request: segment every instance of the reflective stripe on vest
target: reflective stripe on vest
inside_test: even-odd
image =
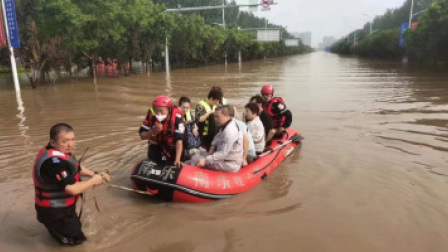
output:
[[[271,117],[273,121],[273,126],[274,128],[278,128],[283,126],[285,121],[286,121],[286,116],[282,115],[278,113],[274,113],[272,110],[273,105],[275,102],[279,102],[284,105],[285,105],[283,100],[279,97],[274,97],[268,102],[264,102],[263,105],[263,110],[265,110]]]
[[[79,170],[77,161],[71,156],[63,153],[54,149],[47,149],[43,147],[36,158],[34,167],[33,168],[33,177],[35,188],[35,202],[38,206],[42,207],[46,207],[57,208],[67,207],[75,203],[78,196],[74,196],[65,192],[65,190],[56,185],[52,185],[47,183],[40,175],[41,171],[41,167],[44,162],[49,159],[55,157],[65,160],[70,163],[72,167],[72,171],[75,175],[75,181],[78,182],[80,178]]]
[[[191,111],[187,111],[185,115],[185,121],[188,122],[192,121],[192,118]]]
[[[201,105],[205,108],[206,113],[208,113],[212,111],[215,111],[216,106],[210,107],[211,106],[207,103],[206,99],[202,100],[198,103]],[[205,136],[207,136],[209,132],[209,119],[207,118],[204,123],[203,131],[202,135]]]

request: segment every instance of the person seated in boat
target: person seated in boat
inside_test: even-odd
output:
[[[228,105],[228,101],[225,97],[224,99],[224,94],[221,88],[222,87],[212,87],[212,90],[218,90],[216,91],[221,92],[223,93],[223,97],[220,102],[219,105]]]
[[[262,123],[264,128],[265,136],[265,140],[266,144],[272,139],[276,131],[273,127],[273,121],[269,114],[265,111],[263,109],[263,105],[264,101],[262,97],[260,95],[256,95],[252,97],[251,98],[249,102],[251,103],[255,103],[259,106],[259,111],[258,116]]]
[[[186,97],[184,96],[179,99],[179,107],[182,112],[182,117],[185,123],[186,122],[190,122],[195,120],[195,118],[193,113],[191,110],[191,101],[189,97]]]
[[[227,105],[223,105],[216,108],[214,116],[217,126],[219,126],[219,130],[214,138],[208,155],[204,157],[199,155],[194,155],[190,162],[191,164],[199,167],[203,167],[207,169],[220,171],[230,173],[235,173],[239,171],[243,163],[243,157],[241,153],[243,153],[243,132],[238,127],[238,126],[230,116],[231,111],[233,108]]]
[[[195,122],[193,112],[190,110],[191,106],[191,102],[190,98],[186,97],[181,97],[179,100],[179,106],[182,112],[182,115],[185,126],[184,145],[183,143],[184,151],[184,155],[185,159],[189,159],[196,153],[200,153],[207,154],[206,150],[201,147],[201,140],[200,140],[198,128]]]
[[[215,133],[215,126],[214,113],[216,106],[218,106],[222,100],[223,94],[220,89],[212,88],[209,93],[207,98],[202,100],[196,105],[195,112],[195,119],[198,126],[199,132],[200,137],[202,142],[202,146],[206,149],[209,149]]]
[[[271,85],[267,84],[262,87],[261,92],[262,96],[264,100],[263,105],[263,110],[267,112],[271,117],[273,121],[273,126],[275,130],[274,137],[281,137],[286,130],[291,125],[292,121],[292,115],[291,110],[287,109],[286,105],[281,97],[273,97],[274,89]]]
[[[252,162],[255,158],[256,154],[255,150],[254,141],[251,134],[248,129],[247,125],[239,119],[238,112],[235,107],[231,107],[230,112],[229,110],[230,115],[239,128],[243,133],[243,166],[244,166]]]
[[[265,141],[265,130],[263,124],[260,119],[259,116],[259,107],[257,103],[249,103],[245,105],[245,116],[247,121],[247,125],[249,132],[252,136],[252,137],[254,144],[256,154],[259,155],[262,153],[265,147],[266,142]]]
[[[157,96],[152,104],[152,108],[148,112],[146,118],[139,130],[139,135],[142,140],[148,140],[149,144],[148,149],[148,159],[158,164],[165,164],[174,163],[177,167],[181,167],[181,159],[183,151],[183,141],[185,130],[185,126],[182,120],[182,113],[180,109],[172,105],[171,99],[167,96]]]

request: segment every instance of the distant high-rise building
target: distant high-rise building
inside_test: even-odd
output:
[[[337,41],[333,36],[325,36],[322,41],[319,45],[319,49],[324,49],[329,47]]]
[[[296,38],[300,39],[302,43],[303,44],[311,47],[311,34],[312,36],[311,32],[304,32],[302,33],[293,33],[292,35]]]

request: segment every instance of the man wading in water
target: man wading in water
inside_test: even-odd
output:
[[[36,158],[33,170],[33,177],[35,188],[35,207],[37,214],[37,218],[48,230],[52,237],[62,244],[75,246],[82,243],[87,239],[81,229],[81,224],[75,210],[77,200],[80,194],[92,187],[103,183],[103,179],[109,182],[110,178],[107,174],[94,172],[79,164],[72,153],[75,143],[75,137],[73,128],[67,124],[61,123],[53,126],[50,131],[50,141],[47,146],[42,148]],[[87,176],[92,178],[87,181],[80,181],[80,176]]]

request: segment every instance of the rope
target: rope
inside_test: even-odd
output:
[[[98,204],[95,193],[95,185],[92,189],[93,193],[93,195],[95,206],[98,212],[100,212]]]
[[[81,219],[83,212],[84,205],[85,201],[85,192],[80,194],[81,200],[81,204],[80,211],[78,217],[78,219]]]
[[[114,184],[113,184],[109,182],[110,178],[106,179],[105,176],[101,173],[99,174],[103,176],[103,183],[108,186],[113,188],[120,189],[127,191],[134,192],[140,194],[149,195],[153,196],[154,194],[147,192],[141,191],[126,187]],[[102,172],[104,173],[108,175],[109,175],[109,171],[107,168]]]
[[[113,184],[110,183],[106,181],[104,181],[104,184],[110,187],[124,190],[137,193],[140,194],[149,195],[153,196],[154,194],[147,192],[141,191],[126,187]]]

